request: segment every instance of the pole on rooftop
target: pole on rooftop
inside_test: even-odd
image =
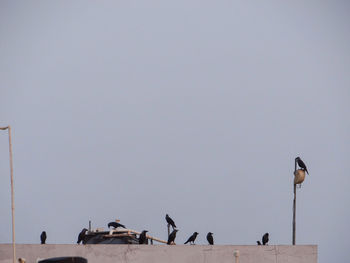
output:
[[[14,212],[15,208],[14,203],[14,190],[13,171],[13,159],[11,134],[11,127],[10,125],[6,127],[0,127],[0,130],[8,130],[9,144],[9,151],[10,171],[11,191],[11,203],[12,223],[12,238],[13,256],[13,263],[16,263],[16,258],[15,239],[15,219]]]
[[[296,235],[296,185],[293,181],[294,194],[293,205],[293,227],[292,240],[292,244],[295,245]],[[297,167],[297,163],[295,159],[295,167],[294,174],[296,174]]]

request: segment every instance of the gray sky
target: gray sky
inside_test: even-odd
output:
[[[129,227],[137,230],[148,229],[152,235],[166,239],[165,213],[169,213],[180,229],[177,239],[179,244],[195,231],[199,232],[198,243],[205,244],[206,233],[212,231],[217,244],[253,244],[266,232],[270,232],[270,244],[290,244],[292,228],[292,189],[294,158],[299,155],[307,164],[310,174],[298,192],[297,223],[297,244],[319,244],[319,262],[349,262],[350,182],[348,172],[350,168],[350,106],[349,2],[343,1],[180,1],[73,1],[0,1],[0,125],[13,125],[16,216],[16,238],[19,243],[38,243],[41,231],[46,229],[49,243],[75,243],[78,232],[92,220],[94,227],[104,227],[116,218]],[[1,132],[0,137],[0,243],[11,242],[10,188],[7,132]]]

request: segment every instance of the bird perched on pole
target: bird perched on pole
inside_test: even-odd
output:
[[[147,244],[146,241],[147,241],[146,234],[148,232],[147,230],[143,230],[139,237],[139,244]]]
[[[171,225],[173,229],[173,231],[176,227],[175,223],[174,222],[169,216],[167,213],[165,218],[169,226],[170,225]]]
[[[117,222],[111,222],[109,223],[108,224],[108,228],[112,227],[117,228],[119,227],[126,228],[124,225]]]
[[[82,242],[84,243],[84,240],[86,235],[86,231],[87,231],[89,230],[85,228],[83,229],[82,230],[79,234],[78,237],[77,244],[81,244],[79,243]]]
[[[187,244],[189,242],[193,244],[194,244],[194,242],[196,238],[199,233],[198,232],[194,232],[188,239],[184,244]]]
[[[174,240],[175,242],[176,234],[178,231],[177,229],[174,229],[170,235],[169,235],[167,244],[170,245],[172,244],[170,243],[175,243]]]
[[[41,242],[41,244],[45,244],[47,237],[46,233],[47,232],[43,231],[40,236]]]
[[[269,233],[265,233],[262,238],[262,243],[263,245],[267,245],[267,244],[269,241]]]
[[[209,232],[206,237],[208,242],[210,245],[214,245],[214,244],[213,235],[212,237],[213,233]]]
[[[307,168],[305,164],[301,159],[302,158],[299,157],[295,158],[295,162],[297,163],[299,167],[307,172],[307,174],[309,174]]]

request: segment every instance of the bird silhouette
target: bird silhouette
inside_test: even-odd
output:
[[[143,230],[139,237],[139,244],[146,244],[147,238],[146,239],[146,234],[148,231],[147,230]]]
[[[176,229],[174,229],[170,235],[169,235],[167,244],[169,245],[173,242],[175,241],[176,235],[176,233],[179,231]]]
[[[167,213],[165,218],[168,224],[172,226],[173,230],[176,228],[175,221],[174,223],[173,219],[170,218],[168,214]]]
[[[85,228],[83,229],[82,230],[79,234],[78,237],[77,244],[81,244],[79,243],[82,242],[84,243],[84,240],[86,235],[86,231],[89,231]]]
[[[212,245],[214,244],[213,235],[212,237],[213,233],[209,232],[207,235],[207,237],[206,237],[209,244]]]
[[[43,231],[40,236],[41,242],[41,244],[45,244],[47,237],[46,233],[47,232]]]
[[[112,227],[117,228],[119,227],[126,228],[124,225],[116,222],[111,222],[109,223],[108,224],[108,228]]]
[[[189,242],[193,244],[194,244],[194,242],[196,238],[199,233],[198,232],[194,232],[188,239],[184,244],[187,244]]]
[[[256,241],[257,243],[257,245],[261,245],[261,242],[260,241]]]
[[[263,245],[267,245],[267,244],[269,241],[269,233],[265,233],[262,238],[262,243]]]
[[[302,158],[299,157],[295,158],[295,160],[300,168],[301,168],[307,172],[307,174],[309,174],[307,168],[305,164],[301,159]]]

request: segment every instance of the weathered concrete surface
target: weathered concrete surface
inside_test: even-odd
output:
[[[31,263],[35,262],[39,259],[62,256],[81,256],[87,258],[89,263],[174,263],[204,263],[215,262],[222,263],[235,262],[234,251],[238,250],[240,254],[239,263],[317,263],[317,245],[293,246],[280,245],[260,246],[249,246],[217,245],[213,246],[205,245],[178,245],[174,246],[158,245],[57,245],[40,245],[20,244],[16,246],[17,258],[22,257],[26,259],[27,263]],[[0,244],[0,263],[12,263],[12,248],[11,244]]]

